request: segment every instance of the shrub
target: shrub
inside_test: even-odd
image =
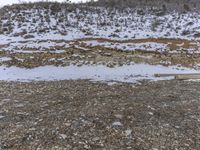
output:
[[[188,4],[184,4],[183,7],[185,11],[191,11],[191,10]]]

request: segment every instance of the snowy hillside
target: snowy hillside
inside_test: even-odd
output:
[[[174,49],[180,51],[182,48],[199,54],[199,44],[197,40],[200,39],[200,16],[198,12],[179,13],[175,12],[162,14],[162,12],[148,9],[145,10],[133,9],[128,8],[123,10],[113,9],[108,9],[101,7],[79,7],[71,9],[68,8],[56,9],[54,4],[49,4],[47,8],[40,7],[37,5],[33,5],[33,7],[17,7],[18,5],[3,8],[1,11],[0,30],[0,44],[1,50],[17,49],[24,46],[22,43],[31,41],[31,43],[44,41],[45,43],[40,45],[40,48],[51,47],[52,42],[45,42],[48,40],[57,40],[72,41],[77,39],[92,38],[100,38],[124,41],[125,40],[148,39],[157,39],[161,38],[170,39],[181,39],[190,40],[189,43],[193,46],[179,47]],[[172,47],[168,47],[162,43],[154,43],[149,45],[149,41],[146,43],[132,46],[131,50],[139,49],[144,50],[148,48],[153,52],[155,47],[155,51],[168,51]],[[178,45],[185,45],[181,41]],[[165,42],[165,44],[170,44],[170,42]],[[127,48],[121,48],[123,50],[127,50]],[[30,48],[37,48],[35,47],[27,47]],[[14,44],[17,47],[13,47]],[[120,46],[124,47],[124,45]]]
[[[1,9],[0,22],[0,65],[7,66],[15,66],[23,68],[32,68],[51,65],[56,66],[68,66],[73,65],[77,66],[98,65],[102,65],[110,68],[135,64],[142,64],[172,66],[181,66],[196,69],[200,69],[200,16],[198,12],[186,12],[188,13],[168,12],[163,13],[161,10],[147,9],[135,9],[127,8],[123,10],[81,5],[77,5],[73,7],[66,5],[62,7],[56,3],[41,3],[48,5],[41,6],[35,3],[31,4],[7,6]]]
[[[54,13],[51,9],[41,9],[36,7],[31,9],[10,10],[1,17],[0,28],[1,38],[15,37],[22,40],[31,38],[32,39],[60,39],[73,40],[73,39],[89,37],[116,39],[130,39],[153,38],[160,38],[158,37],[167,38],[196,39],[200,38],[200,18],[199,13],[195,12],[191,12],[185,13],[180,14],[175,12],[168,14],[150,13],[146,13],[142,14],[139,10],[126,9],[121,11],[115,9],[111,10],[103,8],[89,8],[75,9],[69,12],[67,9],[60,10],[58,13]]]

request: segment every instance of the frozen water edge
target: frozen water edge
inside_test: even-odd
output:
[[[159,65],[139,64],[133,64],[131,65],[126,65],[118,67],[112,68],[107,67],[102,65],[84,65],[80,67],[72,65],[64,67],[49,66],[45,66],[39,67],[32,69],[28,69],[15,67],[11,67],[7,68],[8,67],[2,66],[0,68],[0,80],[7,81],[21,81],[25,82],[34,81],[44,81],[65,80],[69,80],[88,79],[93,81],[114,82],[122,82],[135,83],[140,80],[155,80],[153,81],[162,80],[167,80],[172,79],[174,78],[170,78],[162,77],[158,78],[154,77],[154,74],[161,73],[199,73],[199,71],[191,69],[176,66],[172,66],[168,67]]]

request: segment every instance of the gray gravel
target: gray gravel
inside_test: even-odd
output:
[[[30,83],[10,82],[0,82],[0,149],[17,149],[21,150],[34,149],[39,149],[80,150],[84,149],[101,150],[129,149],[144,150],[168,150],[166,149],[196,150],[200,149],[200,83],[184,81],[177,81],[141,82],[141,85],[125,84],[109,85],[102,83],[95,83],[85,80],[77,81],[32,82]]]

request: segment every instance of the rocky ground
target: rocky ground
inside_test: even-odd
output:
[[[91,82],[87,80],[81,80],[77,81],[32,82],[30,83],[10,82],[0,82],[0,149],[58,149],[62,150],[81,149],[115,149],[158,150],[174,149],[189,150],[200,150],[200,83],[196,82],[170,80],[172,81],[161,81],[153,82],[141,81],[139,85],[129,84],[125,83],[112,85],[96,82],[98,83]]]

